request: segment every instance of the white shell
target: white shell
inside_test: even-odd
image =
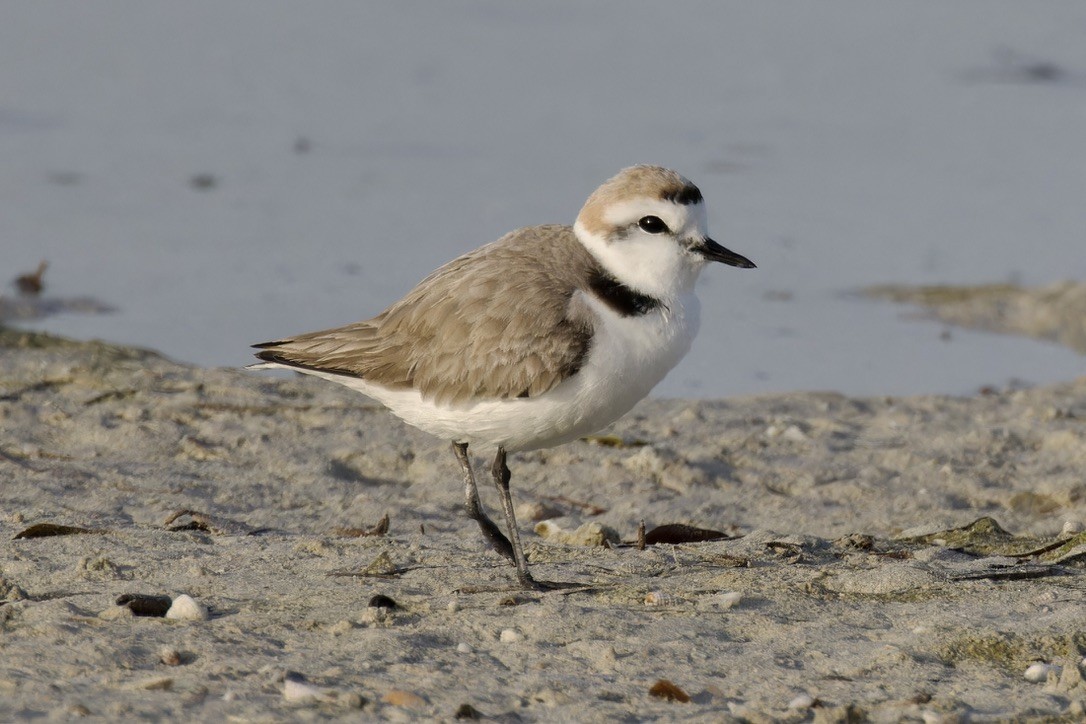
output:
[[[793,698],[789,703],[787,707],[789,709],[804,709],[811,708],[817,700],[814,697],[807,693],[802,693]]]
[[[707,597],[704,602],[721,609],[730,609],[739,605],[742,600],[742,593],[735,591],[729,592],[722,592],[718,594]]]
[[[303,701],[323,698],[324,694],[321,690],[303,681],[293,678],[287,678],[284,682],[283,694],[285,699],[289,701]]]
[[[186,594],[182,594],[174,599],[170,607],[164,616],[169,619],[201,621],[210,619],[208,609]]]
[[[1046,681],[1050,672],[1056,672],[1057,676],[1062,671],[1062,667],[1052,664],[1041,662],[1035,662],[1028,667],[1024,674],[1024,678],[1028,681],[1038,683]]]
[[[658,606],[662,607],[679,605],[686,602],[685,600],[672,594],[658,590],[647,593],[644,598],[644,604],[650,606]]]
[[[566,532],[564,529],[552,520],[548,519],[538,522],[534,527],[534,532],[541,537],[546,539],[550,539]]]

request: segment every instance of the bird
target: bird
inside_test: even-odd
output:
[[[479,524],[485,540],[515,566],[519,586],[536,591],[554,587],[532,576],[516,524],[507,454],[552,447],[598,432],[633,408],[687,354],[700,325],[700,305],[693,288],[701,270],[713,261],[743,269],[756,267],[749,259],[722,246],[709,236],[705,203],[700,189],[680,173],[656,165],[635,165],[622,170],[591,193],[572,225],[551,224],[519,228],[440,267],[384,311],[365,321],[253,345],[258,360],[250,369],[287,369],[340,383],[377,401],[406,423],[449,442],[461,470],[466,513]],[[495,451],[490,473],[497,488],[506,525],[504,534],[482,508],[468,446]]]

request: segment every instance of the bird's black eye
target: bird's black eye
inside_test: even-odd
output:
[[[639,228],[650,234],[658,234],[668,231],[668,227],[659,217],[650,215],[641,218],[638,222]]]

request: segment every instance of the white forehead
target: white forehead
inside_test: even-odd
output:
[[[707,212],[703,202],[683,204],[668,200],[642,196],[612,200],[603,210],[602,217],[605,223],[615,229],[624,228],[644,217],[650,215],[659,217],[673,233],[680,235],[688,235],[692,232],[704,235],[707,229]]]

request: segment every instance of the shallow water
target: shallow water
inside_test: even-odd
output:
[[[10,8],[0,30],[0,190],[6,202],[0,221],[3,280],[48,260],[47,291],[65,297],[92,296],[119,311],[104,316],[60,315],[34,324],[48,331],[154,347],[177,359],[208,365],[245,365],[249,343],[354,321],[378,312],[436,266],[519,225],[571,221],[589,191],[621,167],[641,161],[673,166],[700,185],[708,201],[714,238],[757,261],[758,271],[709,268],[702,278],[703,329],[690,355],[657,390],[659,395],[712,397],[773,390],[831,389],[860,394],[967,393],[985,385],[1065,380],[1086,371],[1082,357],[1053,344],[958,330],[908,319],[907,310],[842,294],[875,283],[977,283],[1014,280],[1030,285],[1086,276],[1081,230],[1086,227],[1086,137],[1081,133],[1086,97],[1085,5],[1051,3],[1044,14],[1022,4],[976,2],[870,5],[837,1],[809,7],[771,3],[610,3],[514,6],[492,1],[418,9],[408,4],[191,3],[126,6],[105,2],[24,4]]]

